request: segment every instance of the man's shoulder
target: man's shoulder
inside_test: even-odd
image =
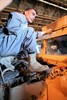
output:
[[[24,23],[28,23],[27,22],[25,15],[19,12],[13,12],[9,13],[12,14],[12,19],[15,19],[13,20],[17,19],[22,22]]]
[[[9,12],[13,15],[16,15],[14,14],[18,15],[22,15],[23,17],[23,14],[19,12]]]
[[[11,14],[15,17],[16,16],[21,18],[25,18],[25,15],[19,12],[11,12]]]

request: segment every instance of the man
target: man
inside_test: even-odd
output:
[[[37,62],[36,59],[36,37],[42,36],[43,34],[47,33],[51,33],[52,31],[50,28],[49,30],[45,32],[41,32],[41,34],[39,34],[36,32],[35,32],[33,28],[29,27],[28,26],[28,22],[31,23],[33,22],[36,16],[36,11],[32,8],[27,8],[24,13],[25,14],[17,13],[19,12],[14,12],[10,13],[8,19],[2,28],[1,32],[0,33],[0,56],[3,57],[12,56],[16,56],[20,53],[18,52],[24,51],[24,53],[27,52],[29,60],[29,63],[28,68],[30,71],[34,71],[38,72],[43,71],[48,69],[50,68],[46,65],[44,66]]]

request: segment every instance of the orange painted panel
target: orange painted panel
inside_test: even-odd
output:
[[[67,26],[67,16],[64,16],[55,21],[51,23],[46,26],[43,27],[42,30],[48,30],[50,28],[54,30],[57,30],[61,28],[62,27],[63,27]]]
[[[62,39],[64,35],[66,38],[67,34],[67,16],[62,16],[64,17],[60,18],[57,20],[53,22],[48,25],[43,27],[42,30],[45,31],[49,29],[50,28],[54,29],[52,30],[54,31],[50,34],[47,34],[43,36],[43,41],[42,46],[40,50],[40,54],[38,54],[39,59],[40,57],[45,63],[45,61],[50,64],[54,64],[57,65],[58,64],[63,66],[67,66],[67,54],[50,54],[48,53],[47,55],[46,50],[48,49],[46,49],[50,43],[49,41],[47,45],[47,41],[50,39],[52,39],[51,42],[54,38],[55,39],[62,36]],[[52,51],[51,50],[51,52],[52,52]]]
[[[67,100],[67,80],[66,79],[67,77],[64,76],[59,76],[53,79],[50,79],[48,78],[46,79],[46,84],[47,84],[46,90],[44,89],[44,91],[42,92],[41,96],[37,100]],[[62,84],[63,83],[63,85]],[[63,77],[63,78],[62,78]],[[61,79],[62,79],[62,80]],[[64,81],[63,81],[64,80]]]

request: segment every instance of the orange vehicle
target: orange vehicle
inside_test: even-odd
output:
[[[67,66],[67,16],[63,16],[65,17],[60,18],[57,20],[53,22],[48,25],[43,27],[42,30],[43,31],[45,31],[49,29],[49,28],[53,29],[53,32],[50,34],[46,34],[41,38],[36,41],[38,41],[38,45],[41,45],[40,52],[37,57],[38,59],[44,62],[48,62],[46,63],[56,65],[63,66]]]
[[[63,16],[65,17],[60,18],[52,23],[48,25],[43,27],[42,30],[44,31],[50,28],[53,29],[53,33],[52,34],[48,34],[44,35],[41,39],[38,39],[38,44],[41,45],[40,50],[40,55],[39,53],[37,57],[38,59],[39,60],[45,62],[50,65],[53,64],[51,65],[56,65],[54,66],[53,66],[51,72],[49,76],[45,81],[46,85],[43,91],[39,97],[38,96],[37,100],[67,100],[67,16]]]

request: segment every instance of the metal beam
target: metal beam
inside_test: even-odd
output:
[[[52,6],[56,7],[63,10],[67,11],[67,8],[57,5],[58,4],[51,3],[47,1],[43,0],[37,0],[39,1]]]

